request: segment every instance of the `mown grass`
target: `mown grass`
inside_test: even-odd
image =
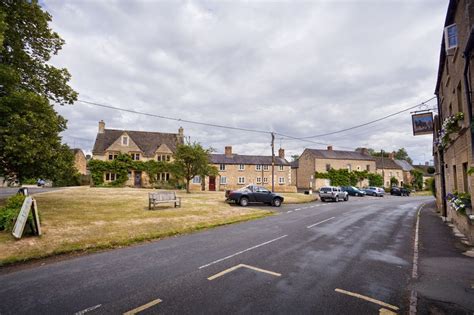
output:
[[[225,203],[223,192],[195,192],[190,194],[178,193],[182,198],[182,208],[174,208],[172,204],[164,204],[151,211],[148,210],[148,193],[152,190],[127,188],[97,188],[81,187],[35,195],[40,212],[43,235],[39,237],[25,237],[17,241],[8,232],[0,232],[0,266],[25,261],[74,252],[91,252],[105,249],[121,247],[145,241],[183,234],[219,226],[260,218],[272,214],[271,209],[265,210],[248,207],[243,208]],[[299,194],[284,194],[285,203],[298,203],[312,201],[315,197]]]

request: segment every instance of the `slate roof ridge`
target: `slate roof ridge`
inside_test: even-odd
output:
[[[382,157],[374,157],[376,162],[376,167],[379,169],[396,169],[403,170],[403,167],[401,166],[392,159],[387,157],[384,157],[382,160]]]
[[[358,151],[337,150],[317,149],[306,148],[305,150],[307,150],[313,155],[320,158],[325,159],[341,159],[364,160],[375,161],[374,157],[368,154],[364,154]]]
[[[210,158],[211,162],[215,164],[242,164],[257,165],[261,164],[266,165],[271,165],[272,156],[254,155],[247,155],[237,154],[233,153],[231,157],[227,156],[223,153],[211,153]],[[275,165],[290,165],[290,163],[285,159],[280,158],[279,156],[275,156]]]

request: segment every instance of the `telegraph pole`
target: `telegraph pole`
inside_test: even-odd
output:
[[[274,171],[275,161],[274,144],[275,136],[273,132],[271,133],[272,139],[271,143],[272,151],[272,192],[274,192]]]
[[[385,181],[384,166],[384,152],[385,151],[381,150],[382,165],[382,169],[383,185],[381,186],[385,187]]]

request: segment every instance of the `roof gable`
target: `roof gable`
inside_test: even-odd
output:
[[[143,151],[135,142],[125,130],[109,147],[105,148],[105,151],[138,151],[143,152]],[[128,137],[128,145],[123,145],[122,143],[122,139],[124,136]]]
[[[383,157],[385,158],[379,157],[374,157],[376,162],[376,168],[379,169],[392,169],[403,170],[403,168],[393,160],[394,159]]]
[[[118,140],[122,141],[120,138],[124,133],[128,135],[135,145],[143,152],[145,156],[154,156],[158,148],[165,144],[171,153],[176,152],[177,145],[183,143],[182,139],[179,136],[179,134],[154,132],[136,131],[125,130],[105,129],[103,133],[98,133],[95,142],[93,150],[93,154],[104,154],[107,148],[108,148]]]

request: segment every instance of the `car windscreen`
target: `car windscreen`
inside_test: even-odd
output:
[[[321,192],[327,193],[325,192],[331,192],[332,190],[332,188],[321,188],[320,191]]]

